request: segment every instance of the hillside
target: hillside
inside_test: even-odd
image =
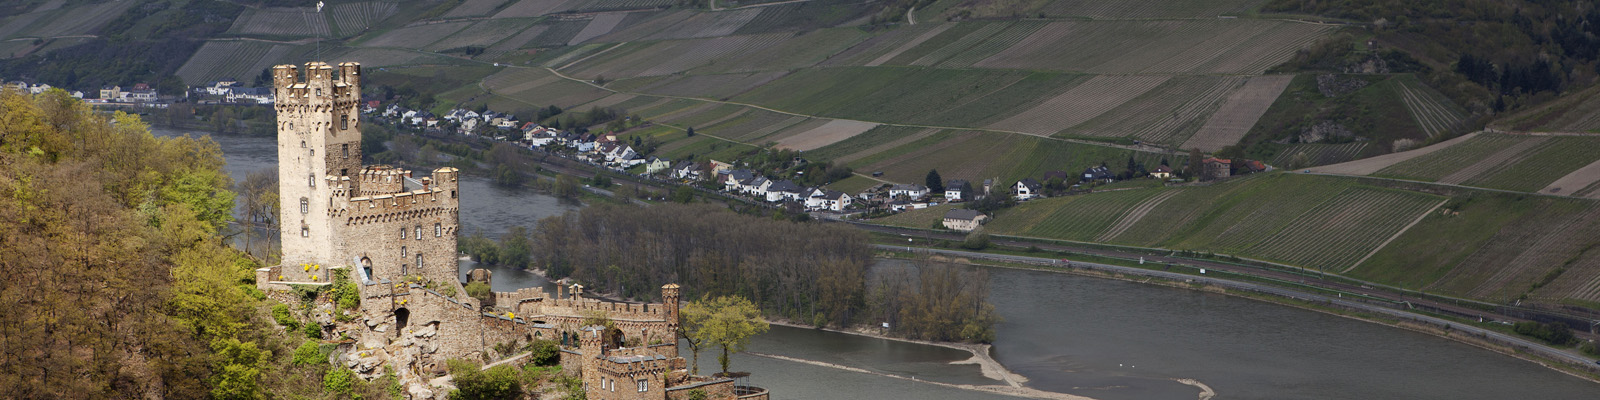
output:
[[[1600,256],[1590,251],[1600,244],[1600,202],[1552,197],[1518,195],[1471,190],[1416,190],[1415,186],[1386,182],[1279,172],[1243,178],[1208,186],[1137,189],[1035,200],[998,213],[983,229],[997,234],[1226,254],[1313,269],[1395,286],[1493,302],[1530,301],[1546,304],[1600,307]],[[912,211],[877,221],[886,224],[927,229],[946,209],[932,208]]]

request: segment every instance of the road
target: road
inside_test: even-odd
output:
[[[1075,261],[1064,263],[1059,259],[982,253],[955,250],[920,248],[912,248],[916,251],[973,259],[985,259],[1017,263],[1092,269],[1128,275],[1148,276],[1179,281],[1192,281],[1234,289],[1239,289],[1318,303],[1332,304],[1346,308],[1381,314],[1404,320],[1418,321],[1438,326],[1448,326],[1451,330],[1461,331],[1535,351],[1545,357],[1566,361],[1573,364],[1587,366],[1594,370],[1594,361],[1577,354],[1552,348],[1520,337],[1434,317],[1342,298],[1331,297],[1272,286],[1226,279],[1139,268]],[[875,247],[886,250],[908,250],[907,246],[875,245]],[[1189,264],[1199,264],[1191,260],[1183,260]],[[1220,270],[1224,268],[1206,268]]]

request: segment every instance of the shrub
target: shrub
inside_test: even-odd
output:
[[[347,395],[351,392],[355,384],[356,377],[353,372],[348,369],[335,367],[329,370],[324,376],[323,382],[324,388],[328,391],[340,394]]]
[[[520,397],[521,387],[519,383],[519,372],[510,366],[501,365],[483,371],[476,363],[458,360],[448,360],[447,365],[449,370],[458,389],[450,393],[450,398],[461,400],[496,399],[507,399]]]
[[[987,234],[980,231],[974,231],[967,236],[960,247],[971,250],[982,250],[990,246],[989,236]]]
[[[1561,346],[1569,344],[1576,339],[1569,327],[1564,324],[1556,323],[1521,322],[1514,324],[1513,329],[1516,333],[1537,338],[1544,341],[1549,344]]]
[[[292,361],[296,365],[313,365],[322,363],[326,360],[316,342],[308,340],[302,343],[293,353]]]
[[[1600,356],[1600,347],[1597,347],[1596,343],[1592,341],[1585,341],[1581,346],[1580,344],[1579,349],[1582,353],[1594,356]]]
[[[560,360],[560,351],[559,346],[555,340],[535,340],[527,345],[526,349],[531,353],[529,357],[529,363],[538,366],[550,366],[559,364]]]
[[[316,323],[309,323],[304,325],[303,332],[307,338],[312,339],[322,339],[323,335],[322,326]]]
[[[464,288],[469,296],[480,300],[487,301],[493,296],[491,286],[481,281],[475,281],[467,284]]]
[[[290,313],[288,306],[281,304],[277,304],[272,307],[272,316],[276,322],[287,330],[294,330],[299,328],[299,324]]]

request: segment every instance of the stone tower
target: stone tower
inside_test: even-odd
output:
[[[277,118],[280,215],[283,275],[290,280],[304,280],[316,273],[300,268],[304,264],[319,264],[323,268],[350,263],[337,258],[344,252],[335,239],[332,210],[333,192],[328,178],[355,175],[361,168],[361,145],[359,129],[360,67],[358,63],[340,63],[337,70],[322,61],[306,64],[303,78],[295,65],[280,65],[273,68]],[[350,193],[359,193],[359,180],[351,180]]]
[[[680,300],[680,286],[675,283],[670,283],[662,286],[662,296],[663,318],[666,322],[668,326],[669,334],[673,334],[678,329]]]

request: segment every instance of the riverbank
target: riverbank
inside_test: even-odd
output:
[[[1412,331],[1450,340],[1533,363],[1587,381],[1600,383],[1600,369],[1584,357],[1570,354],[1511,335],[1417,312],[1381,307],[1346,298],[1336,298],[1240,281],[1135,268],[1073,261],[1067,268],[1049,265],[1050,259],[1039,259],[1044,265],[993,260],[986,254],[934,249],[920,248],[916,250],[937,253],[932,256],[944,261],[980,266],[1067,274],[1207,292],[1254,300]]]
[[[922,380],[911,377],[873,371],[830,363],[762,353],[746,352],[754,356],[801,363],[849,371],[967,390],[971,390],[1027,398],[1073,400],[1094,400],[1089,397],[1042,390],[1026,386],[1027,378],[1011,371],[992,357],[990,344],[928,341],[894,337],[873,332],[872,327],[858,326],[845,329],[822,328],[781,320],[767,320],[770,324],[803,329],[813,329],[836,333],[960,350],[972,354],[971,358],[949,363],[957,365],[976,364],[984,377],[1002,382],[1006,385],[973,385],[955,384]],[[1198,388],[1198,400],[1209,400],[1217,394],[1212,388],[1194,379],[1173,379],[1173,381]]]

